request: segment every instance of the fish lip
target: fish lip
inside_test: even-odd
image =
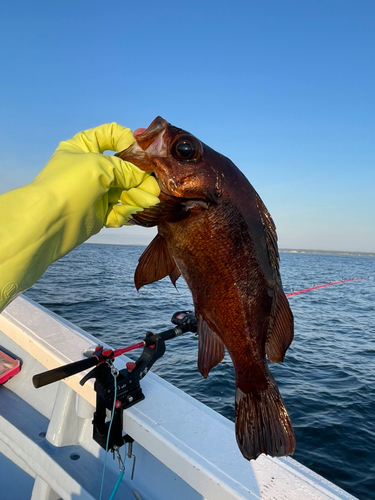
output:
[[[152,143],[159,134],[168,126],[168,122],[164,119],[161,116],[156,117],[145,131],[137,135],[136,135],[135,139],[139,146],[145,151]]]

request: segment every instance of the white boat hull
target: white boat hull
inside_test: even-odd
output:
[[[60,499],[99,499],[105,453],[92,438],[92,419],[95,402],[95,394],[91,380],[82,387],[79,383],[82,373],[36,390],[32,384],[32,375],[81,359],[83,350],[98,342],[95,338],[25,297],[18,297],[0,316],[0,346],[22,360],[22,371],[0,387],[0,476],[3,480],[2,500],[15,499],[51,500]],[[236,443],[233,423],[150,372],[141,382],[146,399],[123,412],[124,431],[134,439],[133,452],[136,458],[133,480],[131,479],[133,459],[127,458],[125,462],[126,470],[115,499],[170,500],[228,500],[271,499],[304,500],[351,499],[355,498],[291,458],[273,458],[263,455],[255,461],[248,462],[241,456]],[[103,499],[109,498],[119,474],[118,462],[108,453],[104,480]],[[127,358],[121,356],[115,363],[119,369],[124,368]]]

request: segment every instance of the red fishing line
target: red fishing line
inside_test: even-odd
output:
[[[287,294],[286,293],[286,297],[288,297],[304,293],[321,288],[330,286],[334,285],[353,281],[369,279],[369,277],[359,277],[361,278],[356,278],[343,280],[335,282],[332,282],[325,284],[312,287],[298,291]]]

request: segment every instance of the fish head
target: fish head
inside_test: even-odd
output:
[[[217,203],[222,193],[222,185],[223,171],[217,168],[218,163],[222,164],[224,160],[230,161],[204,144],[194,136],[188,132],[172,125],[162,118],[158,116],[147,129],[137,129],[134,133],[135,142],[127,149],[117,154],[122,159],[133,163],[142,170],[153,172],[163,194],[179,198],[201,200],[209,203]]]

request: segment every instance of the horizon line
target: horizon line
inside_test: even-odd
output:
[[[375,256],[375,252],[358,251],[340,250],[311,249],[293,248],[279,248],[279,252],[286,253],[312,253],[333,254],[352,255]],[[87,241],[83,244],[98,245],[102,245],[125,246],[136,246],[147,247],[149,243],[130,243],[108,242],[95,242]]]

